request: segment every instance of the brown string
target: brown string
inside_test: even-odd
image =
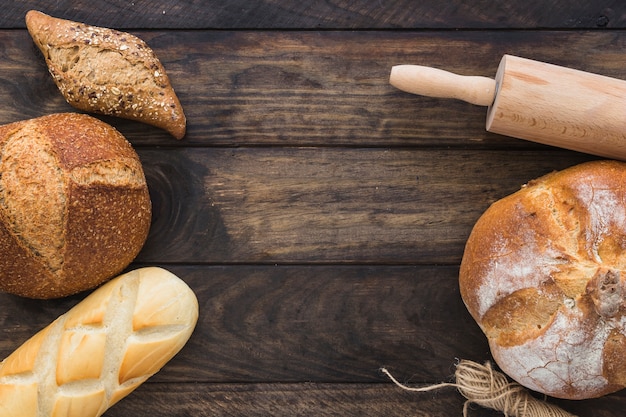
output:
[[[524,387],[514,382],[510,382],[505,375],[494,370],[489,362],[483,365],[467,360],[461,360],[457,365],[455,375],[456,383],[444,383],[423,387],[410,387],[400,383],[385,368],[381,369],[393,382],[404,390],[416,392],[425,392],[447,387],[455,387],[467,400],[464,405],[463,416],[468,417],[469,406],[473,404],[503,412],[506,417],[577,417],[565,411],[556,406],[533,397]]]

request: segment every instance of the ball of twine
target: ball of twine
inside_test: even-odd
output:
[[[456,383],[444,383],[421,387],[409,387],[397,381],[386,368],[381,369],[393,382],[404,390],[416,392],[426,392],[448,387],[455,387],[467,400],[464,405],[463,416],[468,417],[469,406],[473,404],[503,412],[506,417],[577,417],[556,406],[532,396],[527,389],[515,382],[510,382],[504,374],[494,370],[489,362],[482,365],[472,361],[462,360],[456,365],[455,377]]]

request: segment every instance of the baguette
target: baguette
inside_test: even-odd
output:
[[[186,134],[186,119],[179,101],[172,87],[164,68],[155,54],[145,42],[133,35],[111,29],[92,26],[73,21],[55,18],[32,9],[26,15],[26,24],[33,41],[42,52],[50,73],[63,96],[69,104],[80,110],[134,120],[162,128],[179,140]]]
[[[180,279],[166,270],[154,266],[131,271],[108,282],[27,341],[0,364],[0,416],[5,417],[98,417],[163,367],[185,344],[193,332],[198,316],[198,303],[193,291]]]

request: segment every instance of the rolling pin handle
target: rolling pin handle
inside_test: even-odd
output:
[[[411,93],[430,97],[459,99],[474,104],[484,106],[489,106],[494,102],[496,91],[496,80],[487,77],[477,76],[463,76],[435,68],[415,65],[399,65],[391,67],[390,84],[403,91]]]

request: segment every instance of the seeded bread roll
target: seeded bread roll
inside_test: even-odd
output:
[[[517,192],[494,203],[478,220],[467,242],[460,270],[460,288],[462,297],[468,309],[487,336],[493,357],[503,371],[524,386],[547,395],[568,399],[583,399],[601,396],[626,387],[626,234],[626,164],[613,161],[594,161],[549,174],[529,183]]]
[[[146,240],[151,221],[151,204],[142,166],[136,153],[127,140],[111,126],[88,115],[62,113],[0,126],[0,290],[30,298],[48,298],[61,297],[92,288],[119,273],[136,257]]]
[[[192,290],[180,279],[164,269],[151,267],[135,270],[111,280],[23,344],[0,364],[0,414],[4,417],[98,417],[158,371],[181,350],[191,336],[198,318],[198,302]]]
[[[54,81],[69,104],[80,110],[135,120],[164,129],[180,140],[186,132],[186,119],[179,101],[172,87],[164,68],[155,54],[145,42],[133,35],[111,29],[92,26],[77,22],[52,17],[32,9],[26,15],[26,25],[35,43],[42,52]]]

